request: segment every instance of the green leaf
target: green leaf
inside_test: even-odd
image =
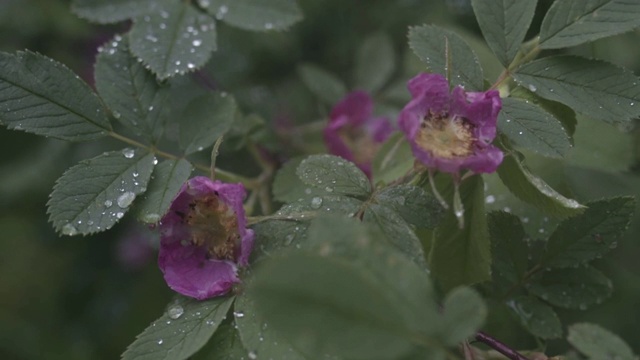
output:
[[[311,64],[303,64],[297,67],[298,74],[307,88],[316,96],[330,106],[334,105],[346,95],[347,91],[346,85],[338,77],[319,67]]]
[[[136,56],[141,59],[145,66],[162,80],[177,74],[183,74],[201,67],[209,60],[212,51],[217,48],[215,22],[211,17],[201,13],[188,2],[175,1],[164,4],[160,4],[147,15],[135,17],[133,26],[129,34],[131,52]]]
[[[582,267],[575,269],[569,269],[553,270],[544,272],[540,278],[531,283],[528,287],[529,292],[556,306],[571,309],[577,309],[584,310],[607,299],[611,296],[613,286],[610,280],[599,271],[592,267]]]
[[[152,11],[158,2],[168,3],[171,0],[73,0],[71,8],[74,13],[80,17],[90,21],[103,24],[110,23],[114,23],[138,16],[144,15]]]
[[[427,270],[427,266],[421,242],[420,241],[413,230],[394,208],[373,204],[367,208],[364,217],[364,221],[375,225],[380,233],[385,235],[390,244],[409,258],[422,268]]]
[[[104,135],[112,129],[100,101],[88,85],[64,65],[38,54],[30,52],[20,52],[15,55],[0,52],[0,122],[9,128],[70,141],[81,141],[94,139]]]
[[[322,189],[307,185],[300,180],[296,173],[296,170],[299,165],[304,159],[304,157],[296,157],[286,162],[278,171],[275,176],[272,187],[272,192],[275,200],[286,202],[293,202],[299,199],[329,194]]]
[[[190,154],[202,150],[207,147],[211,146],[216,140],[227,132],[234,121],[237,108],[235,100],[232,96],[223,93],[212,95],[204,95],[197,98],[190,102],[182,116],[180,124],[180,146],[185,150],[185,154]]]
[[[273,326],[307,354],[328,354],[353,359],[399,358],[413,349],[411,334],[420,329],[435,329],[434,318],[437,314],[437,307],[425,273],[374,236],[361,224],[353,219],[337,218],[317,219],[309,230],[310,242],[317,253],[302,252],[294,253],[266,263],[256,271],[256,276],[247,293],[255,298],[257,307],[261,314],[267,317],[269,327]]]
[[[442,218],[443,210],[441,206],[434,197],[421,188],[410,185],[399,185],[385,188],[375,196],[375,201],[379,204],[395,210],[407,223],[419,228],[434,228]]]
[[[534,206],[545,213],[558,217],[565,217],[581,213],[584,210],[584,206],[572,199],[567,198],[558,193],[540,178],[531,173],[524,163],[521,154],[513,152],[505,157],[497,172],[504,185],[518,198]]]
[[[450,346],[455,346],[479,330],[484,322],[488,312],[487,307],[479,294],[473,289],[466,287],[459,287],[452,290],[446,297],[443,304],[444,325],[443,338],[446,343]]]
[[[621,338],[609,331],[595,324],[585,323],[578,323],[570,326],[568,332],[567,341],[579,351],[593,360],[602,359],[631,360],[636,359],[631,349]]]
[[[238,360],[246,358],[250,358],[247,350],[244,348],[238,333],[235,327],[226,323],[222,323],[218,328],[205,347],[192,357],[189,360],[229,360],[233,359]]]
[[[543,266],[554,267],[568,267],[585,263],[605,254],[617,246],[617,241],[628,227],[635,209],[635,200],[631,197],[619,197],[587,203],[588,208],[581,214],[563,221],[553,233],[547,243],[546,252],[542,260]]]
[[[89,234],[106,230],[110,228],[122,217],[137,196],[145,192],[154,164],[155,158],[153,154],[148,154],[130,149],[109,152],[89,160],[82,161],[77,165],[67,170],[57,181],[48,203],[48,212],[55,229],[65,235]]]
[[[632,72],[603,61],[572,56],[554,56],[540,59],[524,65],[518,69],[514,76],[518,82],[526,84],[530,90],[544,98],[564,103],[576,111],[590,117],[612,123],[626,122],[640,115],[640,94],[640,81]]]
[[[615,127],[601,121],[592,119],[585,117],[580,117],[580,125],[576,130],[574,138],[575,146],[566,158],[567,162],[574,167],[599,171],[605,171],[613,174],[617,174],[628,171],[633,165],[636,160],[635,150],[636,142],[634,134],[623,130],[619,127]],[[614,188],[610,182],[607,187]],[[566,174],[572,174],[569,170]]]
[[[429,256],[429,263],[433,276],[438,280],[445,290],[451,289],[460,285],[472,284],[485,281],[490,279],[491,257],[486,215],[484,207],[484,200],[483,181],[481,176],[474,176],[463,181],[460,187],[460,194],[464,209],[464,228],[460,229],[458,220],[452,210],[448,211],[435,231],[434,239]],[[442,192],[446,199],[451,199],[454,185],[450,184],[447,190]]]
[[[387,139],[376,153],[372,162],[372,170],[373,178],[375,183],[381,182],[385,183],[389,183],[407,174],[413,168],[415,159],[414,158],[409,144],[402,133],[394,133]]]
[[[537,337],[544,339],[552,339],[562,337],[562,326],[558,317],[551,307],[532,297],[520,296],[506,302],[509,307],[517,317],[528,332]]]
[[[369,180],[365,174],[354,164],[342,158],[331,155],[312,155],[301,162],[296,171],[297,174],[304,183],[319,188],[331,193],[358,196],[366,196],[370,194],[371,190],[371,185]]]
[[[129,51],[128,39],[117,35],[100,48],[95,65],[95,80],[98,93],[109,108],[114,118],[140,135],[152,141],[158,141],[163,131],[162,121],[163,107],[166,103],[167,91],[160,86],[153,75],[145,69]]]
[[[568,135],[562,125],[555,117],[538,106],[525,101],[513,98],[506,98],[501,100],[503,106],[498,118],[498,129],[507,136],[516,145],[548,157],[559,158],[564,157],[571,147],[571,143]]]
[[[218,19],[230,25],[243,29],[256,31],[277,30],[283,30],[302,20],[303,16],[301,11],[295,0],[271,0],[267,1],[261,0],[198,0],[199,5],[204,8]]]
[[[540,48],[549,49],[569,47],[632,30],[640,25],[640,3],[623,0],[592,0],[575,2],[571,0],[556,0],[549,9],[542,23],[540,31]]]
[[[362,205],[362,201],[345,196],[327,195],[318,195],[311,198],[307,197],[286,205],[276,212],[275,216],[281,219],[271,219],[255,224],[253,228],[257,236],[256,243],[257,245],[252,254],[254,261],[265,257],[271,257],[284,250],[306,246],[308,221],[321,214],[327,214],[351,216],[357,212]]]
[[[529,27],[535,11],[537,0],[531,1],[508,0],[496,1],[472,0],[472,5],[479,25],[487,43],[502,64],[507,68],[520,48]]]
[[[413,27],[409,29],[409,45],[414,52],[427,66],[429,70],[447,77],[452,85],[463,85],[469,90],[481,90],[484,86],[484,80],[482,70],[476,55],[466,42],[456,34],[450,31],[431,25],[425,25],[417,27]]]
[[[199,301],[180,296],[175,302],[169,305],[166,313],[146,328],[128,348],[122,356],[122,360],[180,360],[187,359],[207,343],[225,317],[235,297],[219,297],[203,301]]]
[[[504,287],[503,292],[508,290],[512,285],[517,283],[522,278],[528,268],[528,248],[525,240],[527,236],[520,220],[517,216],[504,212],[491,212],[489,215],[489,232],[492,244],[493,272],[493,282]]]
[[[570,137],[570,141],[573,143],[571,137],[575,134],[577,122],[576,114],[570,107],[558,102],[545,99],[538,96],[529,90],[519,86],[509,92],[511,96],[519,98],[539,106],[554,117],[561,122],[564,129]]]
[[[384,33],[380,32],[367,37],[364,42],[360,45],[356,54],[355,69],[355,82],[356,88],[365,90],[371,93],[375,93],[383,87],[392,75],[395,69],[395,51],[390,37]]]
[[[303,360],[307,359],[296,351],[292,347],[279,332],[274,331],[274,327],[270,322],[266,322],[262,316],[257,312],[256,305],[252,298],[246,292],[236,300],[234,311],[235,324],[245,349],[250,353],[257,355],[261,359]]]
[[[145,223],[153,224],[157,223],[167,211],[173,199],[174,199],[183,183],[187,181],[193,169],[191,163],[183,158],[176,160],[167,160],[162,162],[155,168],[148,188],[140,204],[138,218]]]

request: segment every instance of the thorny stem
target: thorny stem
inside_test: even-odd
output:
[[[144,144],[125,136],[112,131],[107,134],[115,139],[116,139],[133,146],[144,149],[166,159],[177,160],[185,158],[157,149],[155,146],[148,146]],[[247,178],[225,170],[217,168],[215,168],[216,175],[219,179],[230,182],[240,182],[248,188],[254,189],[260,186],[260,182],[256,180]],[[208,166],[197,163],[191,163],[195,168],[208,174],[211,170]]]
[[[524,356],[511,348],[497,339],[483,332],[478,332],[475,336],[476,340],[483,343],[488,346],[502,354],[511,360],[529,360]]]

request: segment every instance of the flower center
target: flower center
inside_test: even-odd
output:
[[[476,140],[473,135],[473,126],[466,118],[455,116],[449,117],[448,113],[438,114],[432,114],[429,112],[421,122],[419,133],[417,135],[415,141],[421,148],[429,152],[436,157],[445,158],[465,157],[473,154],[473,145]]]
[[[237,217],[229,206],[220,201],[217,195],[209,195],[193,200],[189,205],[190,210],[186,215],[185,220],[190,229],[192,244],[199,247],[203,246],[206,248],[208,257],[217,259],[234,260],[237,247],[239,246],[240,238],[238,231]]]
[[[348,127],[339,132],[340,137],[350,150],[353,157],[353,161],[357,164],[366,164],[372,161],[381,144],[375,142],[372,136],[365,132],[364,129],[356,129]]]

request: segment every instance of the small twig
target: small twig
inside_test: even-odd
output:
[[[502,354],[511,360],[529,360],[529,359],[500,341],[487,334],[483,332],[479,332],[475,334],[475,339],[480,342],[481,342]]]

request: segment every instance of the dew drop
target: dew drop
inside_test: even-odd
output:
[[[117,212],[116,214],[116,218],[119,219],[121,219],[124,215],[124,213],[122,212]]]
[[[158,162],[157,158],[154,157],[153,164],[156,165],[158,164]]]
[[[221,5],[216,14],[216,18],[219,20],[220,20],[226,15],[228,11],[228,7],[225,5]]]
[[[121,116],[121,114],[119,112],[115,111],[113,111],[112,114],[115,119],[119,119]]]
[[[178,305],[173,305],[175,306],[172,306],[168,309],[167,314],[169,317],[170,318],[175,320],[176,319],[180,318],[184,313],[184,309],[182,306]]]
[[[159,339],[157,342],[158,345],[162,345],[163,343],[163,339]]]
[[[252,360],[258,359],[257,358],[257,353],[254,351],[250,351],[248,354],[248,358]]]
[[[333,188],[332,188],[328,186],[323,189],[327,192],[333,192]]]
[[[107,208],[111,207],[113,204],[114,203],[110,200],[106,200],[104,203],[104,206]]]
[[[134,176],[132,177],[138,177],[139,175],[139,173],[138,172],[134,172],[132,175]]]
[[[535,85],[531,84],[530,83],[528,87],[531,92],[535,92],[537,91],[537,87]]]
[[[313,191],[309,188],[307,188],[304,190],[305,194],[310,195],[312,192]]]
[[[208,326],[212,326],[216,324],[215,323],[213,320],[206,320],[205,324]]]
[[[285,238],[285,245],[287,246],[291,244],[295,236],[292,234],[288,234]]]
[[[201,46],[202,42],[203,41],[199,39],[195,39],[192,41],[192,45],[195,47],[197,47]]]
[[[188,63],[187,65],[188,69],[193,69],[195,68],[195,64],[191,63]]]
[[[135,193],[128,191],[118,197],[117,202],[118,206],[122,208],[126,208],[129,207],[136,197]]]
[[[135,155],[135,150],[130,148],[125,148],[127,149],[123,149],[122,152],[125,158],[129,158],[129,159],[134,157]]]
[[[157,223],[160,219],[160,215],[155,213],[150,213],[144,215],[142,220],[146,223]]]
[[[494,203],[496,199],[495,200],[495,196],[491,195],[487,195],[489,196],[486,196],[485,201],[486,204],[490,204]]]
[[[62,234],[70,236],[74,236],[74,235],[78,234],[78,230],[70,223],[65,224],[62,229]]]
[[[271,23],[266,23],[265,25],[265,29],[269,30],[272,29],[273,29],[274,25]]]
[[[241,311],[238,311],[233,313],[236,318],[243,318],[245,314]]]
[[[318,197],[314,197],[311,201],[311,206],[313,209],[317,209],[321,206],[323,201],[322,198]]]

